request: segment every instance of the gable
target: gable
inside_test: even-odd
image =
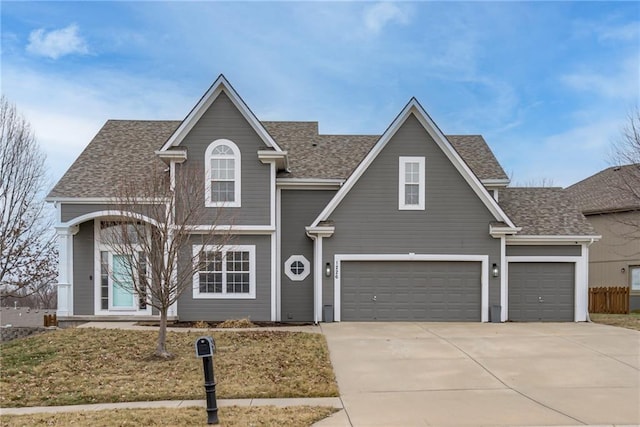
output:
[[[165,152],[171,148],[180,146],[184,138],[201,119],[203,115],[207,112],[212,104],[223,94],[227,97],[250,126],[263,141],[266,146],[280,152],[282,151],[275,141],[237,93],[223,75],[220,75],[208,90],[190,112],[173,134],[166,142],[159,153]]]
[[[446,247],[450,244],[459,249],[462,240],[477,242],[478,247],[484,247],[487,240],[493,240],[489,235],[489,224],[494,217],[416,118],[412,114],[402,125],[351,189],[349,193],[329,216],[327,220],[333,222],[339,232],[331,238],[344,237],[345,233],[360,241],[379,241],[382,235],[386,247],[400,246],[423,247],[425,237],[439,247]],[[398,210],[399,157],[424,157],[425,171],[425,210]]]
[[[180,142],[180,148],[187,148],[189,162],[195,157],[202,158],[207,147],[214,141],[221,139],[227,139],[233,141],[240,149],[243,155],[251,155],[257,162],[257,151],[268,148],[260,136],[247,121],[228,96],[223,91],[203,113],[198,120]]]
[[[340,190],[310,227],[317,227],[320,222],[328,220],[332,213],[343,200],[379,155],[392,140],[397,140],[396,135],[410,119],[415,130],[416,124],[429,135],[430,141],[434,143],[453,166],[475,194],[490,212],[494,220],[505,223],[509,228],[516,228],[497,203],[491,196],[451,144],[414,98],[407,105],[389,127],[347,180]],[[397,168],[396,170],[396,186],[398,181]]]

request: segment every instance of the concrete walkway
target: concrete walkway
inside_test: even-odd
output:
[[[640,332],[597,324],[577,323],[556,324],[528,323],[483,324],[461,323],[335,323],[321,325],[328,342],[331,359],[340,389],[344,410],[320,422],[316,426],[503,426],[630,425],[640,425]]]
[[[174,401],[158,401],[136,402],[108,403],[80,405],[56,406],[31,407],[15,408],[0,408],[0,415],[20,415],[40,413],[49,413],[72,412],[124,409],[157,408],[171,408],[190,407],[194,406],[201,407],[206,407],[206,400],[176,400]],[[240,406],[244,407],[261,406],[274,406],[278,407],[301,406],[324,406],[338,408],[342,409],[342,404],[340,398],[332,397],[326,398],[284,398],[262,399],[221,399],[217,400],[218,407]]]

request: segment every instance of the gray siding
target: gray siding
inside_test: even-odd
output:
[[[529,245],[527,246],[506,246],[506,256],[581,256],[581,245]]]
[[[420,124],[412,115],[397,132],[329,218],[335,222],[335,235],[323,240],[323,265],[329,261],[333,267],[333,255],[351,253],[401,253],[489,255],[489,264],[500,263],[500,241],[489,236],[489,223],[495,220],[493,216]],[[426,165],[426,211],[398,211],[398,161],[399,156],[424,156]],[[489,304],[499,304],[500,298],[499,278],[490,277]],[[333,304],[333,278],[324,278],[323,289],[323,304]]]
[[[94,221],[88,221],[79,225],[79,231],[73,238],[73,302],[75,315],[94,315],[94,280],[97,280],[94,276]]]
[[[639,310],[640,310],[640,295],[631,295],[630,298],[630,311]]]
[[[234,245],[255,245],[256,267],[256,299],[194,299],[191,285],[187,288],[178,300],[178,315],[180,320],[187,321],[215,321],[248,317],[252,320],[261,321],[269,321],[271,317],[271,253],[270,248],[272,236],[264,235],[258,236],[235,236],[229,244]],[[180,262],[188,262],[188,256],[183,255]],[[194,244],[199,243],[196,236],[192,240]],[[190,246],[187,251],[192,251]]]
[[[66,204],[62,203],[61,206],[61,218],[62,222],[67,222],[73,219],[78,217],[89,213],[107,210],[110,208],[105,204]]]
[[[306,234],[305,227],[309,226],[326,205],[336,192],[332,190],[282,190],[281,196],[281,321],[313,321],[313,242]],[[292,255],[303,255],[309,261],[312,273],[302,281],[292,281],[284,273],[284,263]]]
[[[188,158],[184,165],[189,167],[204,171],[204,155],[207,148],[213,141],[220,139],[228,139],[235,143],[241,152],[241,208],[225,207],[222,216],[236,225],[268,225],[270,221],[270,165],[260,163],[256,152],[267,148],[261,139],[226,95],[222,92],[181,143],[181,148],[187,148]],[[216,208],[207,208],[207,219],[212,222],[216,217]]]
[[[67,222],[83,215],[91,213],[109,210],[113,210],[113,205],[105,204],[63,204],[61,206],[61,222]],[[131,209],[135,212],[144,214],[148,216],[152,216],[152,209],[145,205],[140,205]]]

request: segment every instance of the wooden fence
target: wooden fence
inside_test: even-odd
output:
[[[53,314],[48,314],[44,315],[44,325],[45,327],[58,326],[57,317],[55,313]]]
[[[589,313],[628,314],[630,307],[630,287],[598,287],[596,288],[589,288]]]

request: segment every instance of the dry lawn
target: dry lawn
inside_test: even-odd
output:
[[[590,314],[590,319],[594,322],[614,326],[616,326],[640,331],[640,313],[620,314],[597,314],[593,313],[595,314]]]
[[[167,361],[152,358],[157,332],[93,329],[65,329],[10,342],[0,345],[0,407],[41,406],[156,400],[205,399],[202,361],[195,357],[194,342],[202,333],[168,332],[168,347],[177,357]],[[320,397],[337,396],[338,392],[324,337],[320,334],[272,331],[243,331],[239,332],[213,332],[217,350],[214,362],[218,398]]]
[[[29,426],[66,426],[70,425],[100,427],[123,426],[206,426],[207,415],[205,408],[190,407],[177,409],[131,409],[51,414],[41,414],[14,416],[0,416],[0,425],[8,427]],[[311,407],[305,406],[282,408],[267,406],[265,407],[226,407],[220,408],[218,414],[221,426],[227,427],[264,426],[310,426],[314,423],[332,414],[337,409],[324,407]]]

